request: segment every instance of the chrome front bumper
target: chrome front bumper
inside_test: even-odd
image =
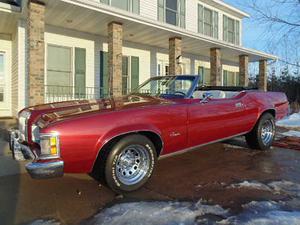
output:
[[[17,130],[11,130],[10,133],[9,138],[9,142],[10,150],[11,150],[13,154],[13,158],[18,161],[23,161],[30,160],[31,162],[25,165],[26,169],[32,178],[38,179],[51,178],[59,177],[63,176],[64,172],[64,163],[63,161],[59,159],[45,160],[38,160],[38,156],[31,150],[29,146],[22,144],[21,136],[19,131]]]

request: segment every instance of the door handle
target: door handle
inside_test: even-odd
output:
[[[235,104],[235,107],[238,108],[242,108],[243,107],[243,103],[239,102]]]

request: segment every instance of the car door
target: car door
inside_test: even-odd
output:
[[[212,99],[205,103],[201,103],[199,99],[195,99],[189,106],[188,111],[188,141],[189,147],[200,145],[212,142],[236,135],[241,133],[245,130],[244,126],[245,108],[243,101],[243,99],[237,98],[230,99]]]

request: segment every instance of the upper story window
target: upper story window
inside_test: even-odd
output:
[[[158,0],[158,19],[159,21],[168,23],[176,26],[185,27],[185,13],[186,9],[185,4],[185,0]]]
[[[238,20],[233,19],[225,15],[223,17],[223,40],[230,43],[238,45],[240,45],[240,21]]]
[[[219,16],[218,12],[215,11],[207,8],[203,6],[200,4],[198,4],[198,32],[205,35],[218,39],[219,35],[218,36],[219,30]]]
[[[100,2],[110,5],[114,7],[122,9],[127,11],[132,12],[136,14],[139,14],[140,10],[140,1],[138,0],[100,0]]]

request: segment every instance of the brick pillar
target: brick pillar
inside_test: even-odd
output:
[[[221,86],[222,74],[221,56],[221,52],[219,48],[213,48],[211,49],[210,50],[210,62],[211,66],[210,73],[211,86]]]
[[[258,89],[263,91],[267,91],[267,60],[260,60],[259,63],[259,70],[258,85]]]
[[[122,94],[122,47],[123,31],[122,24],[117,22],[112,22],[108,24],[108,59],[109,81],[109,93],[112,97],[112,95],[117,96],[121,96]]]
[[[28,3],[28,17],[27,21],[28,37],[28,67],[29,79],[28,83],[29,87],[29,105],[35,105],[44,103],[44,59],[45,46],[44,42],[45,20],[44,22],[45,16],[45,4],[36,0],[30,0]]]
[[[179,37],[173,37],[169,39],[169,75],[180,75],[182,72],[181,66],[178,62],[178,56],[179,58],[182,54],[182,48],[181,43],[182,45],[182,39]]]
[[[248,87],[249,75],[249,59],[248,55],[240,55],[239,58],[239,66],[240,86]]]

